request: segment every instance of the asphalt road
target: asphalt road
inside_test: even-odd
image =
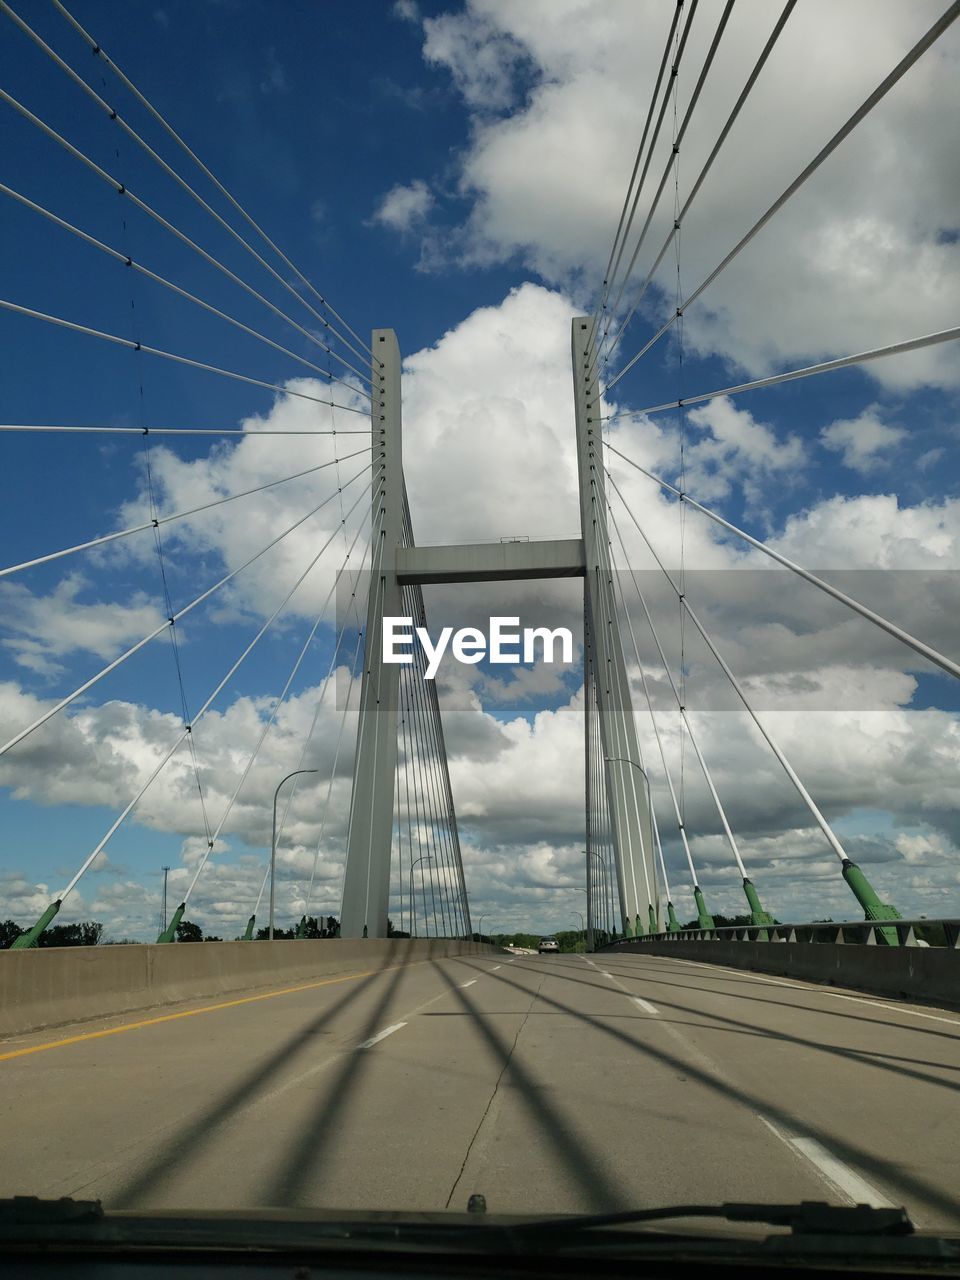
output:
[[[721,1200],[904,1203],[920,1227],[960,1226],[960,1014],[661,957],[599,956],[476,957],[419,964],[248,999],[200,1002],[13,1039],[0,1044],[0,1193],[97,1198],[116,1208],[233,1208],[277,1206],[464,1210],[470,1193],[483,1192],[491,1212],[569,1212]]]

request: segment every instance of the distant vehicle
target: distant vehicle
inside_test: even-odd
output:
[[[538,947],[538,953],[541,954],[549,952],[559,952],[559,942],[554,938],[541,938]]]

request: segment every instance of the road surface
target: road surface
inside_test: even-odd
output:
[[[491,1212],[575,1212],[697,1201],[818,1199],[905,1204],[919,1227],[959,1226],[960,1014],[663,957],[602,953],[592,956],[464,957],[303,984],[294,989],[192,1003],[10,1039],[0,1045],[0,1193],[99,1198],[114,1208],[234,1208],[276,1206],[464,1210],[470,1193],[483,1192]]]

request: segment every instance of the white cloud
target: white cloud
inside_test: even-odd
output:
[[[934,865],[954,860],[957,850],[948,846],[947,842],[939,835],[899,833],[894,842],[895,846],[908,864]]]
[[[470,107],[482,113],[504,110],[513,103],[516,91],[516,76],[526,56],[524,45],[502,26],[495,14],[483,12],[480,7],[472,7],[463,13],[442,15],[424,20],[424,57],[428,62],[445,67],[452,76],[456,87]]]
[[[433,196],[430,189],[424,181],[417,179],[406,185],[400,184],[396,185],[383,197],[374,214],[372,220],[398,233],[408,233],[424,221],[433,204]]]
[[[687,481],[690,491],[707,502],[728,495],[734,484],[741,483],[750,505],[755,505],[763,498],[762,487],[774,478],[779,489],[797,478],[806,461],[802,443],[794,434],[781,441],[771,427],[757,421],[749,411],[735,407],[727,397],[720,397],[690,412],[686,420],[701,436],[688,443],[685,452]]]
[[[835,421],[821,431],[820,437],[825,447],[841,454],[844,465],[862,473],[872,472],[888,464],[890,460],[888,456],[907,435],[902,429],[890,426],[882,421],[874,406],[865,410],[855,418]]]
[[[0,628],[9,634],[1,643],[17,664],[43,677],[55,676],[63,669],[62,658],[75,653],[88,653],[105,660],[113,658],[123,649],[156,629],[164,620],[164,615],[143,591],[137,591],[126,604],[119,601],[85,603],[78,598],[92,586],[81,573],[69,573],[48,595],[36,595],[19,582],[0,582],[0,608],[3,618]]]
[[[960,500],[948,498],[912,506],[902,505],[895,493],[846,497],[836,496],[789,517],[780,535],[770,541],[774,548],[804,565],[852,569],[949,570],[960,568]],[[928,609],[936,605],[936,599],[929,599]]]
[[[420,22],[420,12],[416,0],[395,0],[392,11],[394,16],[401,20],[413,23]]]
[[[465,225],[448,239],[445,257],[475,264],[507,262],[516,255],[552,283],[581,278],[592,296],[599,284],[628,180],[670,10],[652,0],[471,0],[463,11],[426,22],[425,59],[446,66],[476,119],[461,165],[461,188],[474,203]],[[757,375],[800,362],[860,351],[953,325],[960,270],[960,246],[955,235],[960,188],[948,115],[942,110],[954,83],[957,35],[949,31],[686,314],[686,336],[692,350],[723,355]],[[941,11],[935,0],[905,6],[893,0],[813,0],[797,8],[683,225],[680,267],[686,293],[704,278],[897,62]],[[689,190],[771,28],[774,14],[764,5],[736,6],[680,153],[680,196]],[[958,364],[948,348],[932,349],[866,365],[867,373],[889,386],[957,385]],[[715,27],[715,10],[701,10],[693,26],[678,81],[682,114]],[[645,273],[673,220],[673,203],[667,192],[640,254],[639,268]],[[672,253],[659,277],[666,294],[651,310],[659,321],[673,308]],[[670,129],[664,129],[650,169],[650,193],[670,156]],[[518,69],[525,68],[528,97],[517,104]],[[627,338],[624,355],[638,345]]]
[[[22,924],[26,921],[33,922],[49,905],[52,887],[44,883],[33,882],[24,875],[16,871],[5,870],[0,873],[0,916],[4,919],[11,918]]]
[[[281,601],[332,534],[331,551],[320,560],[293,597],[283,616],[315,617],[334,583],[334,571],[344,558],[355,531],[369,513],[369,448],[362,435],[316,436],[279,435],[273,432],[356,428],[364,420],[353,413],[330,410],[306,401],[278,395],[268,412],[242,420],[244,430],[257,432],[188,462],[161,445],[150,453],[153,479],[161,514],[188,510],[315,468],[312,473],[162,527],[167,563],[187,569],[182,578],[173,574],[178,591],[174,604],[179,607],[227,572],[235,570],[327,499],[324,506],[211,598],[211,607],[229,617],[246,614],[265,618]],[[143,564],[156,563],[156,553],[148,532],[102,549],[108,565],[131,557]],[[147,494],[145,487],[121,508],[116,519],[120,528],[140,523],[150,514]],[[319,397],[331,393],[319,380],[295,378],[285,384],[292,390]],[[340,386],[336,400],[362,406],[360,395]],[[366,544],[362,534],[355,546],[351,565],[357,564]],[[180,631],[189,637],[194,620],[188,615]],[[327,617],[333,617],[333,600],[327,607]],[[346,536],[339,522],[347,515]],[[196,564],[204,565],[198,582]]]

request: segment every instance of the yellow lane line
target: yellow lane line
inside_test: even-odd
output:
[[[123,1024],[116,1027],[90,1032],[37,1045],[0,1053],[0,1061],[7,1060],[142,1028],[179,1019],[185,1018],[330,985],[354,980],[408,966],[399,965],[332,978],[222,1002],[207,1006]]]

